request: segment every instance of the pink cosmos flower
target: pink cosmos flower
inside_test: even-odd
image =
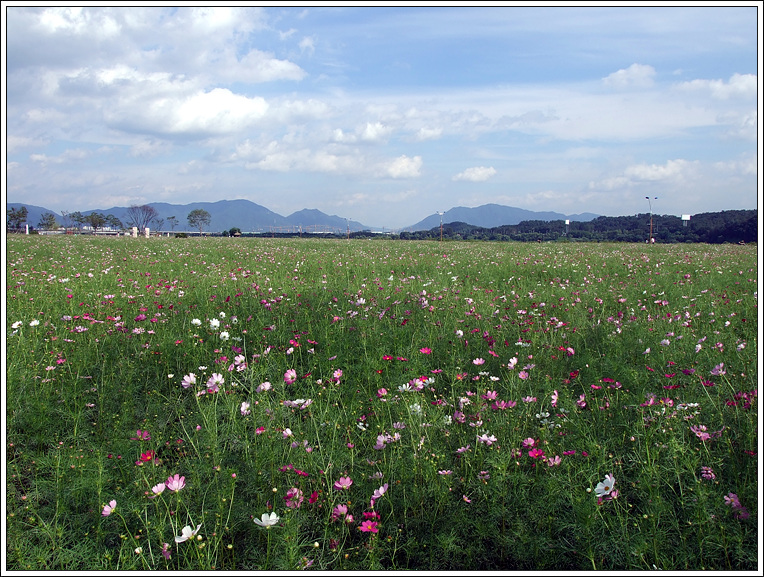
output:
[[[481,365],[485,363],[485,360],[482,358],[477,358],[472,361],[474,365]]]
[[[427,354],[428,355],[432,353],[432,350],[428,347],[423,347],[425,348],[421,348],[419,352],[423,354]]]
[[[256,392],[260,393],[261,392],[266,391],[271,389],[272,387],[271,383],[266,381],[262,383],[256,388]]]
[[[116,500],[112,500],[106,505],[105,505],[102,511],[102,516],[109,516],[113,511],[116,507],[117,503]]]
[[[153,491],[154,495],[148,497],[150,498],[154,498],[163,492],[166,488],[166,487],[165,483],[160,483],[152,487],[152,493]]]
[[[334,488],[338,490],[342,490],[349,489],[353,482],[350,477],[340,477],[340,479],[334,483]]]
[[[359,528],[361,531],[366,532],[378,533],[378,522],[365,520],[361,524]]]
[[[188,388],[196,384],[196,376],[193,372],[184,376],[181,384],[183,388]]]
[[[486,433],[484,433],[484,434],[477,437],[477,440],[490,446],[495,442],[497,441],[497,439],[494,435],[490,435],[490,436]]]
[[[301,490],[297,488],[292,488],[287,491],[287,493],[284,498],[286,502],[286,506],[293,509],[296,509],[300,507],[304,499],[303,494]]]
[[[149,440],[151,439],[150,435],[148,431],[137,430],[136,434],[137,436],[130,439],[133,440]]]
[[[558,391],[554,390],[552,395],[551,398],[551,405],[554,409],[557,405],[558,401]]]
[[[288,369],[284,374],[283,379],[286,384],[291,384],[295,382],[297,377],[296,371],[293,369]]]
[[[518,376],[519,378],[524,380],[529,378],[529,374],[527,371],[523,370],[521,370],[518,374]]]
[[[710,374],[716,376],[724,375],[727,373],[724,369],[724,363],[722,362],[714,367],[711,371]]]
[[[495,400],[498,396],[498,392],[496,391],[488,391],[484,394],[480,397],[487,400]]]
[[[388,483],[386,483],[378,489],[374,491],[371,500],[371,507],[373,508],[376,500],[380,499],[388,490]]]
[[[224,384],[224,379],[221,373],[213,373],[206,383],[208,388],[208,392],[218,392],[220,386]]]
[[[729,495],[724,496],[725,504],[730,505],[734,508],[740,508],[741,504],[737,495],[731,492],[727,494]]]
[[[539,459],[543,459],[544,455],[544,451],[538,448],[533,448],[535,449],[530,450],[528,454],[530,458]]]
[[[333,380],[335,381],[339,381],[343,374],[343,371],[340,369],[338,369],[333,372]]]
[[[529,449],[535,446],[536,442],[535,439],[529,437],[529,438],[524,439],[522,442],[523,448]]]
[[[338,520],[343,517],[347,516],[348,509],[346,505],[342,504],[338,504],[332,511],[332,520]]]
[[[179,491],[185,487],[185,477],[178,474],[173,475],[175,476],[168,477],[166,484],[167,489],[172,492],[176,492]]]

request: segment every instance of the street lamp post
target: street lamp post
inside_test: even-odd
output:
[[[646,196],[645,198],[647,199],[649,204],[650,210],[650,230],[649,243],[653,243],[654,242],[653,235],[653,218],[651,202],[650,197]],[[657,200],[657,197],[653,197],[653,198]]]
[[[442,219],[444,212],[440,211],[436,213],[439,214],[440,218],[440,242],[442,242],[443,236],[443,226]]]

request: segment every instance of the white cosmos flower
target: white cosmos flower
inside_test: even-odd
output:
[[[175,536],[175,542],[180,543],[192,539],[196,535],[200,528],[202,524],[198,524],[195,530],[188,526],[183,527],[181,536]]]
[[[220,321],[217,319],[212,318],[214,319],[210,319],[209,324],[210,322],[210,326],[212,329],[216,329],[219,328],[220,324]]]
[[[614,488],[615,480],[613,476],[608,474],[602,482],[599,482],[595,488],[595,492],[598,497],[609,495]]]
[[[263,513],[260,519],[254,519],[254,522],[259,525],[268,529],[279,522],[280,518],[275,512],[271,512],[270,515],[267,513]]]
[[[191,324],[195,326],[201,326],[202,322],[200,319],[196,318],[194,318],[193,320],[192,318]]]

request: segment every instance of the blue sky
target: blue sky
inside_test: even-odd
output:
[[[26,203],[62,212],[157,202],[180,203],[245,198],[283,215],[311,207],[375,227],[400,228],[452,207],[495,203],[532,210],[623,215],[648,212],[648,195],[655,213],[676,215],[758,207],[758,27],[761,23],[760,2],[736,7],[665,8],[645,6],[555,8],[550,6],[474,8],[357,7],[189,8],[110,8],[24,7],[8,2],[4,64],[7,201]]]

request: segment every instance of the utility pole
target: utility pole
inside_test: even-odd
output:
[[[440,215],[440,241],[442,244],[443,236],[443,226],[442,219],[444,212],[440,211],[439,211],[436,213]]]
[[[649,204],[650,210],[650,234],[648,242],[651,244],[654,243],[653,234],[653,217],[652,208],[651,204],[650,197],[646,196],[645,198],[647,199]],[[657,196],[653,198],[657,200]]]

